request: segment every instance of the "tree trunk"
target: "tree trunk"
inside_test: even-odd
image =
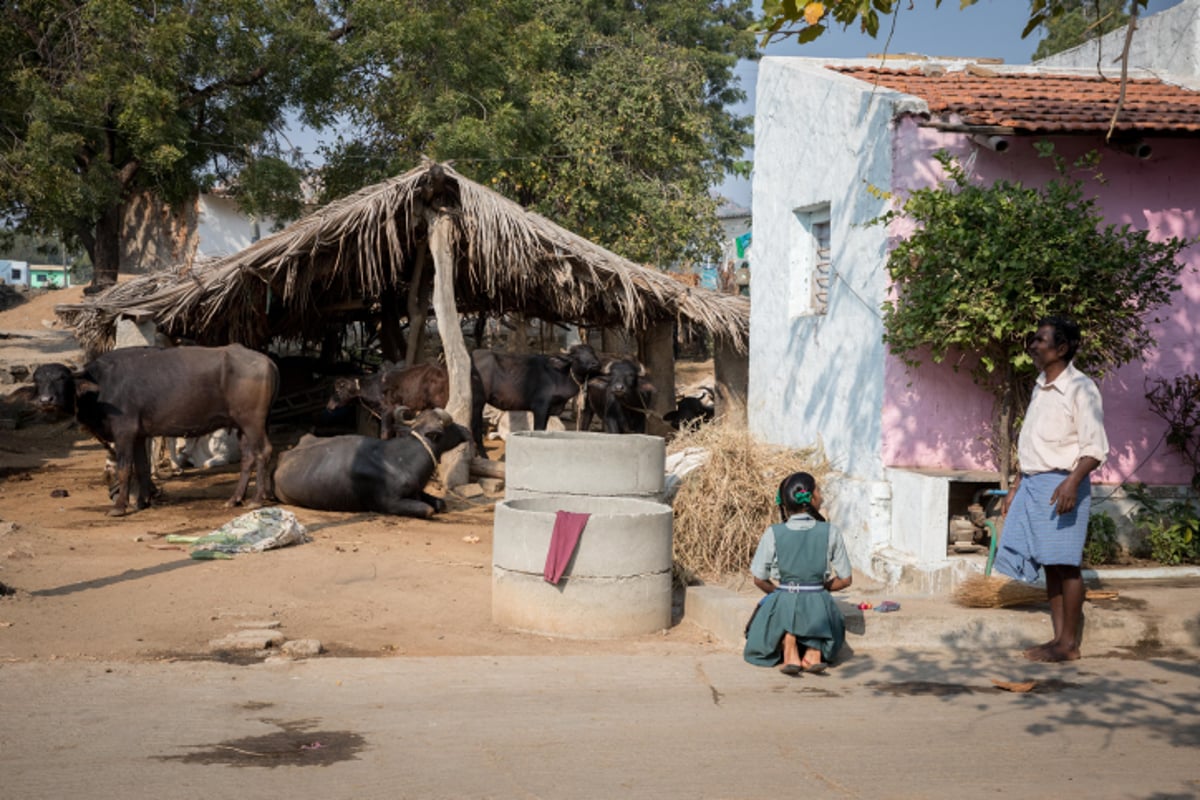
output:
[[[120,255],[121,233],[124,205],[118,203],[109,207],[97,222],[88,252],[93,265],[93,276],[91,285],[85,290],[85,294],[93,294],[102,291],[115,284],[118,278]]]
[[[469,425],[471,418],[470,361],[459,321],[454,291],[454,254],[451,240],[452,218],[427,212],[430,234],[429,241],[434,267],[433,290],[433,304],[444,351],[449,380],[449,397],[446,410],[456,422]],[[469,469],[472,445],[470,438],[467,443],[443,455],[440,466],[443,482],[448,490],[469,482]]]

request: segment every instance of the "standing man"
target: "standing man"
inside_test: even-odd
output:
[[[1058,662],[1080,659],[1082,607],[1085,594],[1080,565],[1088,527],[1091,493],[1090,473],[1103,464],[1108,452],[1100,392],[1094,382],[1070,364],[1080,344],[1080,329],[1074,321],[1057,315],[1041,319],[1028,349],[1036,367],[1040,371],[1018,440],[1019,476],[1004,501],[1005,522],[994,567],[999,572],[1029,583],[1037,579],[1039,566],[1044,568],[1054,636],[1050,641],[1024,651],[1024,656],[1035,661]]]

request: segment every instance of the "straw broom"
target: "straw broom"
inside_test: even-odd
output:
[[[1027,583],[1000,576],[973,575],[965,579],[953,592],[952,599],[959,605],[974,608],[997,608],[1035,604],[1047,601],[1046,588],[1040,585]]]
[[[1045,585],[1027,583],[999,576],[974,575],[965,579],[953,592],[952,599],[959,605],[975,608],[998,608],[1036,604],[1047,600]],[[1084,599],[1090,602],[1117,600],[1120,596],[1118,590],[1086,589]]]

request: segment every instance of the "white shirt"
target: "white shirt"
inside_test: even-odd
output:
[[[1069,364],[1054,381],[1048,383],[1044,372],[1039,374],[1018,440],[1018,458],[1022,474],[1032,474],[1060,470],[1071,472],[1082,457],[1091,457],[1104,464],[1109,447],[1104,427],[1101,395],[1094,381]]]

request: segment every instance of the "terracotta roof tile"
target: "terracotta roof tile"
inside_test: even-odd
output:
[[[928,105],[932,119],[941,125],[956,121],[968,127],[999,127],[1028,132],[1107,132],[1120,91],[1120,81],[1099,76],[1034,73],[996,73],[987,75],[958,70],[929,75],[919,69],[900,70],[850,66],[833,66],[829,68],[858,79],[920,98]],[[1124,105],[1115,130],[1129,132],[1200,133],[1200,93],[1155,79],[1129,79],[1126,89]]]

